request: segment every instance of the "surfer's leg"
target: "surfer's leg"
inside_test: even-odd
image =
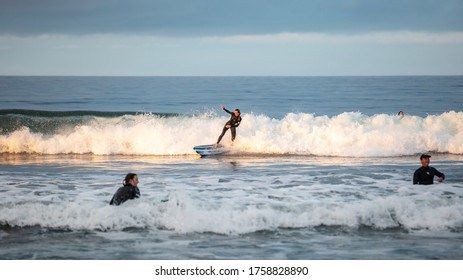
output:
[[[226,126],[223,128],[223,130],[217,141],[217,143],[218,145],[224,135],[228,129]]]
[[[234,127],[229,128],[231,129],[232,140],[233,142],[236,136],[236,128]]]

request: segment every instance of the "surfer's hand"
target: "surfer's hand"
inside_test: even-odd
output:
[[[442,183],[443,182],[443,178],[441,177],[439,177],[438,180],[439,183]]]
[[[221,107],[222,110],[225,108],[223,104]]]
[[[232,126],[230,125],[226,125],[226,128],[230,128]]]

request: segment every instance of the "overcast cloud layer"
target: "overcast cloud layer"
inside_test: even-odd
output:
[[[307,32],[354,32],[358,33],[377,31],[413,31],[448,32],[463,31],[463,1],[459,0],[247,0],[222,1],[218,0],[133,0],[129,1],[111,0],[0,0],[0,34],[19,35],[60,34],[77,34],[124,33],[169,36],[205,36],[255,34],[270,34],[288,32],[302,33]]]

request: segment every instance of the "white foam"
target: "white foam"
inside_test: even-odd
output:
[[[435,230],[461,229],[463,225],[463,205],[461,197],[448,198],[437,193],[424,191],[417,194],[395,194],[387,196],[350,200],[342,196],[331,195],[323,198],[315,196],[321,192],[303,194],[294,189],[289,191],[279,190],[270,191],[274,195],[282,198],[277,200],[259,193],[253,194],[242,190],[217,198],[208,197],[208,193],[202,193],[200,199],[185,191],[176,191],[170,194],[169,202],[155,202],[149,196],[129,201],[118,207],[110,206],[103,202],[78,200],[70,201],[55,199],[49,203],[26,201],[19,203],[10,203],[7,208],[4,204],[0,213],[0,223],[23,227],[37,225],[47,228],[82,230],[118,231],[127,228],[168,229],[179,233],[212,232],[223,234],[239,234],[265,230],[274,230],[278,228],[290,228],[313,227],[322,225],[351,227],[368,226],[380,229],[395,228]],[[291,196],[290,193],[298,193],[306,197]]]
[[[463,112],[449,112],[439,115],[431,115],[424,118],[413,116],[406,116],[401,119],[396,116],[384,115],[367,116],[357,112],[351,112],[332,117],[301,113],[290,113],[282,119],[274,119],[264,115],[244,114],[242,123],[238,129],[238,135],[232,149],[236,153],[291,154],[361,157],[410,155],[428,151],[432,151],[444,153],[463,154]],[[114,118],[95,118],[85,124],[50,135],[35,133],[24,127],[6,135],[0,135],[0,153],[77,154],[92,153],[98,155],[124,154],[149,155],[179,155],[194,154],[192,147],[201,144],[214,143],[228,118],[224,117],[211,117],[206,115],[190,117],[159,117],[152,115],[139,115]],[[226,133],[223,141],[224,145],[230,145],[230,132]]]

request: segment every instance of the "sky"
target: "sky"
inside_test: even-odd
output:
[[[412,75],[463,75],[463,0],[232,0],[130,0],[0,0],[0,75],[153,76],[341,76]]]

